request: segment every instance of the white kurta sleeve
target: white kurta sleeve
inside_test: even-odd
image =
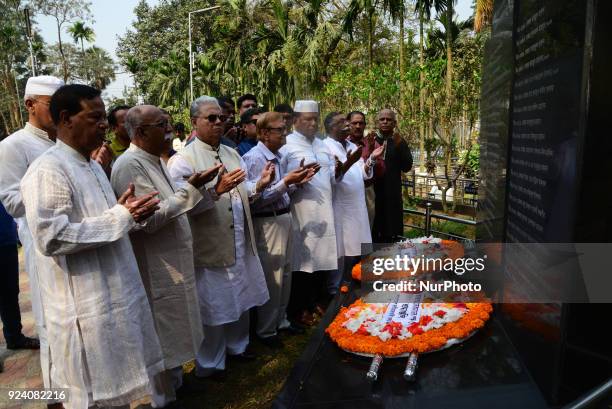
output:
[[[203,199],[203,194],[189,183],[185,183],[183,187],[178,188],[172,196],[160,201],[158,210],[150,217],[143,222],[141,230],[151,233],[155,232],[179,216],[192,209]],[[158,190],[153,183],[145,167],[139,164],[132,162],[126,166],[122,166],[113,170],[111,181],[115,193],[119,196],[127,189],[130,183],[134,183],[136,196],[144,195]],[[207,193],[206,194],[212,206],[212,201]]]
[[[21,185],[21,190],[26,210],[27,221],[38,249],[46,256],[55,256],[69,254],[92,248],[100,247],[117,240],[124,236],[136,223],[128,210],[123,206],[118,204],[107,210],[98,216],[81,218],[74,214],[73,197],[75,193],[65,175],[60,170],[42,166],[26,176]]]
[[[364,181],[370,179],[374,176],[373,175],[374,166],[366,167],[365,162],[362,157],[358,162],[357,162],[362,170],[363,177]]]
[[[7,142],[0,144],[0,200],[9,214],[14,218],[24,217],[25,213],[25,209],[22,201],[22,197],[20,189],[20,182],[27,170],[28,164],[22,153],[11,144]]]
[[[173,180],[174,184],[178,187],[184,187],[187,183],[187,178],[195,172],[194,168],[178,153],[172,156],[172,160],[168,164],[168,169],[169,173]]]
[[[179,188],[185,189],[190,184],[186,181],[196,170],[178,153],[173,155],[172,159],[168,164],[168,171],[175,185]],[[204,197],[196,206],[189,210],[189,214],[193,215],[201,213],[214,207],[214,202],[219,199],[211,190],[202,188],[201,192]]]

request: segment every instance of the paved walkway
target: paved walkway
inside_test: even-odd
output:
[[[4,364],[4,370],[0,375],[0,409],[33,409],[46,408],[46,404],[38,402],[15,403],[8,400],[7,391],[12,388],[43,388],[40,365],[39,350],[25,350],[17,351],[7,350],[3,334],[0,330],[0,359]],[[31,306],[30,288],[28,275],[25,268],[22,248],[19,253],[20,275],[19,279],[20,289],[19,300],[24,336],[37,336]],[[139,401],[132,403],[131,407],[141,409],[149,408],[148,399],[145,398]],[[3,326],[0,321],[0,329]]]
[[[4,364],[4,372],[0,373],[0,408],[23,409],[46,408],[45,404],[33,402],[21,404],[16,404],[8,400],[7,391],[10,388],[43,388],[40,367],[40,362],[38,350],[29,350],[13,351],[7,350],[4,338],[0,330],[0,359]],[[19,302],[21,310],[23,333],[28,336],[36,336],[36,331],[31,306],[29,280],[24,268],[23,252],[21,249],[19,253],[20,275],[20,289]]]

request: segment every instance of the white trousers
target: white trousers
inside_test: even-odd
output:
[[[16,219],[19,229],[19,238],[24,248],[25,266],[29,280],[32,311],[40,344],[40,348],[41,374],[44,388],[52,388],[50,377],[51,368],[50,349],[47,337],[47,332],[44,317],[44,309],[41,296],[38,272],[36,262],[36,253],[34,242],[26,222],[25,217]]]
[[[284,215],[261,218],[252,218],[258,253],[264,272],[270,299],[263,305],[257,308],[257,325],[256,332],[259,337],[264,338],[276,335],[277,329],[286,326],[285,319],[287,305],[289,301],[291,286],[291,214],[282,214]]]
[[[211,375],[216,370],[224,370],[225,366],[226,354],[237,355],[244,352],[249,343],[249,311],[245,311],[237,321],[217,326],[212,326],[204,325],[204,339],[196,356],[196,362],[195,375],[199,377],[205,377]]]
[[[176,390],[182,386],[182,382],[183,370],[182,365],[178,367],[166,370],[155,375],[152,381],[153,388],[151,397],[152,403],[152,407],[157,408],[161,408],[176,400]]]

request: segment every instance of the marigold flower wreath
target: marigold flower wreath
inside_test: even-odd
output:
[[[424,353],[440,349],[453,339],[460,340],[469,336],[478,329],[484,326],[492,311],[491,303],[422,303],[422,311],[419,321],[405,327],[400,323],[394,322],[384,324],[381,319],[388,304],[370,304],[359,299],[348,307],[343,307],[326,330],[327,334],[343,349],[351,352],[369,354],[378,354],[388,357],[393,357],[412,352]]]

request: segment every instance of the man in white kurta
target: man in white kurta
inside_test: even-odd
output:
[[[315,101],[296,101],[295,108],[294,132],[287,136],[287,142],[279,151],[283,158],[283,169],[285,173],[292,171],[300,167],[302,163],[307,164],[318,163],[320,169],[310,182],[294,192],[291,198],[291,211],[293,219],[292,258],[293,279],[290,304],[288,313],[291,320],[299,324],[312,324],[312,313],[321,312],[328,302],[329,298],[325,285],[329,272],[337,269],[337,252],[333,205],[333,193],[332,188],[336,179],[336,168],[334,158],[326,144],[316,136],[319,118],[318,105]]]
[[[160,202],[158,211],[146,221],[144,228],[129,234],[152,311],[156,329],[163,351],[166,370],[156,381],[156,391],[152,397],[154,407],[163,407],[176,399],[175,390],[182,385],[182,365],[194,359],[203,338],[202,324],[195,282],[192,235],[186,212],[208,210],[214,205],[211,196],[204,188],[204,184],[216,176],[217,169],[192,175],[186,184],[178,188],[172,181],[165,164],[160,157],[165,148],[165,142],[173,137],[172,129],[164,113],[154,106],[146,105],[132,108],[128,111],[125,122],[132,144],[116,161],[113,167],[111,181],[115,193],[119,197],[133,182],[136,196],[157,191]]]
[[[331,279],[328,283],[328,289],[332,292],[336,293],[343,277],[350,278],[346,274],[359,259],[362,254],[363,245],[371,244],[372,240],[365,198],[365,188],[364,181],[370,179],[373,175],[373,167],[376,160],[382,153],[382,147],[372,153],[366,162],[358,155],[354,155],[360,150],[355,144],[347,140],[349,133],[349,124],[345,116],[339,113],[331,112],[325,120],[325,126],[328,136],[324,141],[334,156],[349,166],[342,179],[335,184],[333,196],[334,217],[336,232],[339,263],[338,273],[330,275]],[[353,163],[347,163],[352,156],[358,159]]]
[[[254,184],[245,182],[244,165],[236,151],[220,144],[225,119],[215,98],[204,96],[193,101],[190,114],[197,136],[192,143],[184,147],[172,162],[169,171],[178,187],[185,183],[185,177],[221,163],[226,170],[206,187],[214,187],[217,194],[214,208],[197,214],[189,214],[194,242],[194,252],[197,288],[199,294],[205,338],[196,357],[196,375],[200,377],[217,376],[223,373],[227,354],[247,359],[252,357],[247,348],[249,341],[249,309],[264,304],[269,298],[264,275],[257,253],[249,207],[249,198],[257,196],[272,180],[270,172]],[[226,193],[220,190],[223,186],[231,186]]]
[[[91,152],[102,144],[107,126],[104,107],[99,91],[87,86],[74,84],[62,87],[52,96],[50,108],[59,133],[56,145],[45,152],[30,167],[20,185],[28,223],[35,242],[40,288],[52,360],[51,383],[56,388],[70,388],[69,401],[64,402],[65,409],[86,409],[93,405],[104,406],[122,406],[151,393],[150,379],[164,369],[162,354],[146,295],[127,233],[154,212],[156,201],[149,195],[139,199],[127,191],[118,202],[101,166],[90,158]],[[74,112],[74,101],[81,110]]]
[[[23,129],[12,134],[0,142],[0,200],[7,211],[17,221],[19,238],[24,248],[26,270],[29,277],[32,310],[40,342],[41,373],[44,387],[50,388],[49,377],[51,363],[49,359],[49,349],[39,288],[33,245],[32,236],[27,224],[20,188],[20,183],[28,168],[40,155],[55,144],[55,128],[49,110],[49,102],[52,94],[65,83],[61,80],[51,76],[30,77],[26,84],[24,100],[28,114],[28,121]]]

